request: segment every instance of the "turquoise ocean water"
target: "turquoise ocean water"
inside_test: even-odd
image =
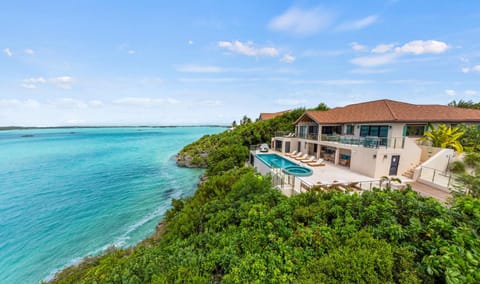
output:
[[[182,147],[204,135],[222,132],[224,128],[202,127],[180,127],[175,128],[101,128],[79,129],[55,129],[0,131],[0,283],[37,283],[43,279],[51,277],[56,270],[75,263],[85,256],[98,253],[112,245],[124,247],[137,243],[153,232],[156,225],[170,205],[171,199],[193,194],[202,170],[177,168],[173,157]]]

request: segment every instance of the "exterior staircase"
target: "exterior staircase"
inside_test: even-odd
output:
[[[422,162],[420,162],[403,173],[402,176],[407,177],[405,178],[413,179],[413,177],[415,170],[421,163]]]

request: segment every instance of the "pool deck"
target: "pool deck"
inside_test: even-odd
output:
[[[324,162],[326,166],[313,167],[309,166],[294,159],[286,156],[282,153],[274,151],[269,151],[269,153],[274,153],[283,157],[299,165],[312,169],[313,173],[311,176],[305,177],[298,177],[296,178],[311,186],[316,185],[346,184],[359,182],[368,184],[369,183],[378,186],[379,179],[377,179],[351,171],[349,168],[343,166],[335,165],[329,162]],[[401,185],[410,185],[414,191],[416,191],[423,196],[432,197],[444,203],[451,197],[451,194],[424,184],[416,182],[403,176],[394,176],[402,181]],[[293,192],[291,188],[280,188],[280,189],[284,195],[291,196]]]
[[[311,176],[305,177],[299,177],[308,184],[312,185],[321,184],[332,184],[336,183],[359,182],[368,182],[379,181],[377,179],[364,175],[354,172],[348,168],[340,165],[335,165],[330,162],[324,162],[325,166],[312,167],[306,164],[286,156],[279,152],[271,152],[275,153],[295,163],[308,168],[312,169],[313,173]],[[394,176],[400,179],[403,183],[413,181],[402,176]]]

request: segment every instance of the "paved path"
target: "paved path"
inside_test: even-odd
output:
[[[446,203],[446,201],[450,196],[451,198],[451,194],[446,192],[424,184],[417,182],[411,182],[413,183],[409,183],[414,191],[415,191],[419,193],[423,196],[430,197],[432,197],[444,203]]]

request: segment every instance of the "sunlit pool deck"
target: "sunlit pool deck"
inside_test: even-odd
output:
[[[310,187],[318,185],[320,186],[324,186],[341,185],[339,186],[355,185],[359,189],[368,190],[374,187],[380,187],[380,180],[354,172],[345,167],[336,165],[326,161],[324,166],[313,167],[289,157],[280,152],[270,151],[267,153],[276,154],[294,163],[308,168],[313,171],[312,175],[303,177],[296,177],[293,181],[291,180],[282,182],[276,187],[288,196],[308,190]],[[403,177],[397,176],[394,178],[398,178],[403,182],[400,184],[392,184],[392,187],[401,187],[412,180]]]

